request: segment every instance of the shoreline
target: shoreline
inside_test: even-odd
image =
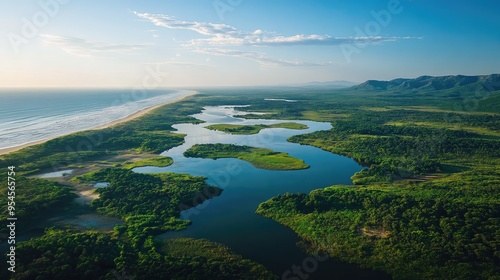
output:
[[[109,123],[105,124],[92,128],[80,130],[50,138],[40,140],[33,142],[28,143],[13,147],[5,148],[0,148],[0,155],[4,155],[13,152],[32,146],[44,143],[50,140],[69,135],[75,133],[83,131],[104,129],[124,123],[143,116],[152,111],[163,106],[175,103],[180,101],[188,97],[194,96],[199,92],[192,90],[189,94],[169,101],[146,108],[140,110],[130,115],[120,119],[118,119]]]

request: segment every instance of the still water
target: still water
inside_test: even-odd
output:
[[[224,123],[239,124],[271,124],[285,122],[281,120],[250,120],[234,117],[245,113],[238,110],[238,106],[220,106],[218,107],[206,107],[201,113],[193,116],[206,122],[201,124],[179,124],[174,126],[179,132],[186,135],[184,144],[166,151],[162,155],[174,158],[174,164],[168,167],[141,167],[133,170],[137,172],[174,172],[205,176],[209,184],[223,188],[222,194],[194,208],[181,213],[182,218],[191,220],[192,224],[186,230],[166,233],[158,237],[164,239],[181,237],[204,238],[227,245],[235,252],[262,264],[281,277],[287,270],[291,270],[294,265],[300,266],[310,256],[297,247],[298,237],[293,231],[269,219],[264,218],[254,213],[259,204],[279,194],[292,193],[307,193],[315,189],[337,184],[351,184],[350,176],[363,168],[350,158],[333,154],[314,147],[290,143],[286,141],[289,136],[330,129],[332,124],[309,121],[293,121],[309,126],[307,130],[293,130],[277,128],[265,129],[254,135],[232,135],[206,129],[207,125]],[[268,148],[277,151],[286,152],[293,156],[304,160],[311,167],[305,170],[287,171],[274,171],[259,169],[244,161],[236,159],[216,159],[185,158],[182,153],[192,145],[206,143],[228,143]],[[284,279],[389,279],[386,275],[329,259],[318,263],[317,269],[307,274],[307,278],[292,274]]]

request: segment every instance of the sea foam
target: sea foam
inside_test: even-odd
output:
[[[181,90],[177,91],[171,91],[166,94],[140,100],[123,102],[117,99],[110,103],[108,107],[86,111],[84,108],[75,108],[64,113],[52,114],[48,114],[44,116],[25,116],[22,107],[16,110],[17,118],[3,121],[0,130],[0,149],[15,147],[68,134],[79,131],[95,128],[127,117],[142,110],[189,95],[193,91]]]

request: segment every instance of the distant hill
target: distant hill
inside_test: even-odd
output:
[[[353,82],[349,81],[342,80],[338,81],[329,81],[323,82],[313,81],[302,85],[309,86],[324,86],[343,87],[349,87],[354,86],[360,84],[358,83]]]
[[[340,81],[326,81],[324,82],[314,81],[306,83],[297,84],[291,85],[297,87],[315,87],[336,88],[348,88],[359,84],[359,83],[348,81],[342,80],[338,80]]]
[[[482,87],[492,87],[487,90],[500,90],[500,74],[490,74],[492,75],[470,76],[459,75],[453,76],[423,76],[413,79],[408,79],[400,78],[388,81],[369,80],[358,85],[352,87],[352,89],[363,90],[379,90],[386,91],[384,90],[397,91],[419,90],[427,91],[432,90],[437,91],[463,88],[461,89],[475,90]]]
[[[492,75],[470,76],[459,75],[453,76],[423,76],[413,79],[400,78],[388,81],[370,80],[355,86],[343,90],[352,94],[361,95],[366,94],[375,97],[379,100],[393,100],[396,98],[411,98],[424,104],[431,104],[445,108],[456,110],[464,110],[464,108],[473,108],[477,111],[491,112],[500,113],[500,74],[490,74]]]

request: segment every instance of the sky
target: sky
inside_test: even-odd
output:
[[[319,0],[315,1],[281,0],[86,0],[0,0],[0,87],[139,87],[150,88],[176,86],[230,86],[281,85],[342,80],[361,82],[369,79],[388,80],[401,77],[410,78],[425,75],[482,75],[500,72],[500,1],[494,0],[458,1],[432,0]]]

